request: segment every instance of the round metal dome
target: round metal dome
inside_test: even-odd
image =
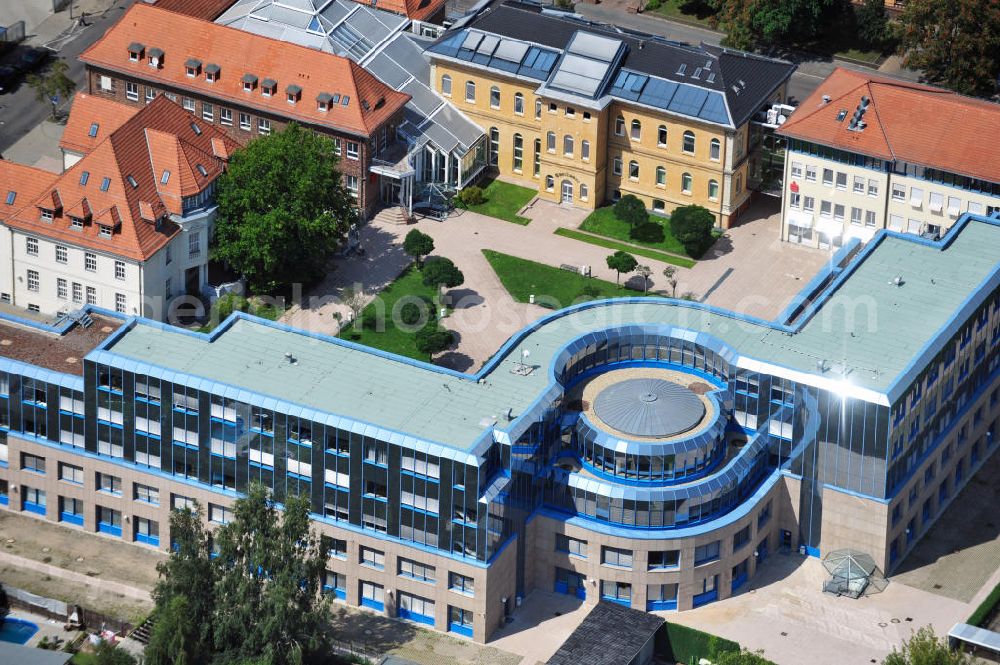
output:
[[[697,395],[685,387],[667,380],[647,378],[627,379],[607,387],[596,396],[593,407],[596,416],[609,427],[629,435],[648,437],[668,437],[688,431],[701,421],[706,411],[704,403]]]

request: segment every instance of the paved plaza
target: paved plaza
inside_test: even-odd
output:
[[[334,312],[348,318],[350,309],[338,301],[346,288],[361,284],[370,298],[392,281],[410,261],[400,248],[402,237],[414,227],[434,237],[436,256],[450,257],[465,275],[465,283],[450,293],[455,310],[444,324],[458,336],[457,348],[437,359],[439,363],[464,371],[475,371],[516,331],[549,312],[542,307],[514,302],[481,252],[486,248],[554,266],[565,264],[590,266],[593,277],[614,282],[617,275],[604,262],[611,250],[554,234],[559,227],[576,228],[586,216],[585,211],[536,200],[524,212],[533,222],[524,227],[464,210],[442,222],[426,219],[405,227],[372,223],[361,229],[365,256],[336,261],[336,270],[312,290],[303,307],[291,310],[282,320],[291,325],[326,334],[336,334],[338,327]],[[767,201],[750,210],[743,224],[728,231],[692,269],[676,268],[677,294],[692,293],[694,298],[721,307],[772,320],[830,258],[831,254],[780,242],[779,235],[780,220],[776,206]],[[670,290],[661,272],[669,264],[643,258],[639,262],[651,266],[650,292],[668,295]]]

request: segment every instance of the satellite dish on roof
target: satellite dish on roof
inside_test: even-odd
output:
[[[787,116],[783,114],[779,114],[777,117],[777,124],[780,125],[784,124],[787,120]]]
[[[154,56],[150,60],[150,64],[154,67],[160,66],[159,65],[159,58]]]

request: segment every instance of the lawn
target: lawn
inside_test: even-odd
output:
[[[359,331],[355,325],[346,326],[339,336],[344,339],[389,352],[424,361],[428,360],[427,354],[417,351],[414,340],[415,330],[404,330],[395,326],[399,321],[399,308],[396,304],[405,297],[409,301],[424,300],[427,304],[428,314],[433,315],[436,288],[425,286],[422,282],[422,273],[414,266],[410,266],[361,311],[360,320],[364,325]]]
[[[649,218],[649,224],[657,224],[663,228],[663,241],[650,241],[634,239],[630,236],[631,226],[614,215],[614,206],[607,206],[597,209],[587,217],[580,226],[580,230],[665,252],[676,254],[682,257],[687,256],[683,246],[673,235],[670,230],[668,218],[651,214]]]
[[[686,268],[691,268],[697,263],[693,260],[680,257],[655,250],[637,247],[621,242],[603,237],[596,236],[566,228],[557,228],[554,234],[614,250],[621,250],[636,256],[657,260]]]
[[[521,225],[527,225],[531,220],[516,214],[537,194],[536,190],[493,179],[489,182],[483,188],[486,201],[482,204],[466,206],[468,210]]]
[[[663,0],[660,4],[647,2],[645,11],[669,19],[691,24],[710,29],[716,29],[713,11],[706,3],[700,3],[695,0]]]
[[[534,294],[536,304],[553,309],[557,309],[579,302],[598,299],[642,295],[640,292],[622,287],[608,281],[587,277],[573,272],[490,250],[481,250],[494,270],[504,287],[517,302],[530,302],[529,296]]]

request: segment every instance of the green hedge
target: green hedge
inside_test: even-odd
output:
[[[983,625],[989,618],[994,609],[1000,604],[1000,584],[998,584],[977,608],[969,618],[967,622],[968,624],[979,627],[984,627]]]
[[[668,622],[666,626],[666,644],[663,656],[679,663],[697,663],[700,658],[707,658],[713,661],[717,654],[727,651],[740,651],[740,644],[696,629]]]

